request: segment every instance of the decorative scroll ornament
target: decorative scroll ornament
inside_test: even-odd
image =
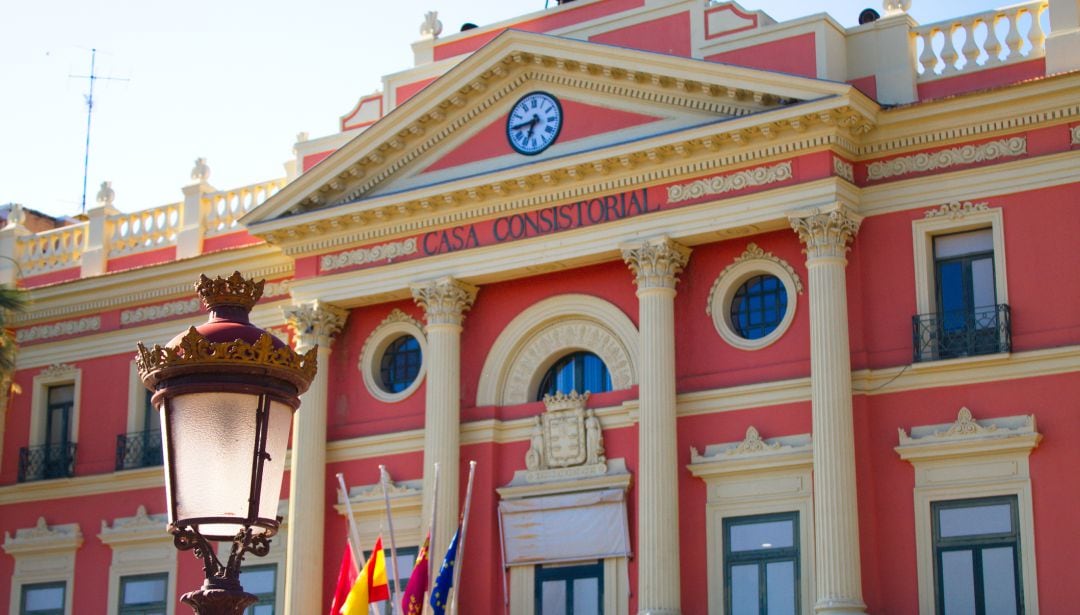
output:
[[[973,213],[986,211],[990,210],[986,202],[979,203],[952,201],[936,208],[925,211],[925,218],[947,218],[951,220],[956,220],[961,219],[967,215]]]
[[[780,449],[782,445],[778,442],[768,443],[762,439],[757,429],[753,426],[748,426],[744,440],[736,446],[725,451],[725,455],[730,456],[741,455],[771,451]]]
[[[718,284],[733,268],[742,263],[750,261],[759,260],[769,261],[778,265],[788,272],[794,282],[795,287],[798,293],[803,293],[804,289],[803,284],[795,269],[786,261],[776,256],[771,252],[766,251],[761,248],[755,243],[750,242],[744,252],[740,255],[720,273],[716,281],[713,286],[713,292]],[[712,313],[711,306],[706,311]],[[712,300],[710,294],[710,305]]]
[[[1071,128],[1071,143],[1075,145],[1080,143],[1080,124]]]
[[[200,301],[197,297],[189,300],[176,301],[158,305],[141,307],[121,312],[121,324],[126,325],[155,320],[197,312],[200,308]]]
[[[425,310],[428,325],[447,324],[460,326],[464,319],[464,312],[471,308],[475,300],[478,288],[450,277],[412,285],[411,289],[415,303]]]
[[[79,371],[78,368],[72,365],[64,363],[57,363],[49,366],[41,372],[39,373],[39,377],[50,378],[64,378],[73,376]]]
[[[600,423],[593,410],[585,408],[590,392],[565,394],[545,395],[544,400],[546,411],[541,415],[534,417],[530,438],[530,447],[525,456],[527,482],[540,482],[557,478],[605,474],[607,470],[606,460]]]
[[[1000,158],[1026,154],[1027,137],[1013,137],[974,145],[968,145],[926,153],[926,152],[871,163],[868,167],[868,178],[873,181],[903,175],[993,160]]]
[[[838,157],[833,157],[833,166],[835,174],[849,182],[854,183],[854,168],[852,164]]]
[[[679,275],[689,260],[691,249],[665,237],[644,241],[636,246],[622,248],[622,257],[635,277],[635,282],[639,289],[658,288],[674,288]]]
[[[982,426],[974,419],[970,410],[966,407],[962,407],[958,413],[957,419],[947,430],[935,433],[934,436],[938,438],[949,438],[982,435],[990,434],[997,431],[997,425]]]
[[[801,212],[789,214],[790,223],[806,247],[804,251],[809,258],[828,257],[843,257],[848,249],[848,245],[858,230],[862,217],[852,213],[843,207],[837,207],[830,211],[812,210],[806,213]]]
[[[266,283],[264,287],[263,297],[275,297],[287,295],[290,292],[291,280],[286,279],[273,283]]]
[[[670,186],[668,190],[668,201],[674,203],[703,197],[709,195],[716,195],[791,179],[793,175],[791,162],[784,162],[776,165],[759,167],[740,171],[731,174],[696,180],[692,182]]]
[[[289,327],[300,341],[299,346],[309,347],[317,343],[329,346],[333,339],[343,328],[347,319],[349,311],[336,306],[318,301],[283,309]]]
[[[418,249],[418,241],[416,237],[397,242],[387,243],[369,248],[365,248],[329,255],[324,255],[320,261],[320,271],[327,271],[366,264],[383,260],[390,262],[398,258],[416,253]]]
[[[101,326],[101,316],[94,316],[79,319],[34,326],[16,331],[16,342],[20,343],[47,339],[99,330]]]

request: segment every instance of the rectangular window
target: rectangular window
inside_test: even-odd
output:
[[[244,591],[254,595],[258,598],[257,602],[250,606],[244,611],[244,615],[275,615],[275,609],[277,573],[277,564],[242,567],[239,579]]]
[[[47,387],[46,421],[43,476],[45,479],[67,477],[71,475],[72,450],[71,445],[71,427],[73,415],[75,385],[71,383]]]
[[[167,611],[167,600],[168,574],[153,574],[151,575],[137,575],[120,577],[120,588],[119,615],[165,615]]]
[[[799,530],[798,511],[774,514],[725,518],[723,522],[724,551],[723,556],[725,613],[729,615],[795,615],[799,609]]]
[[[1023,613],[1023,604],[1017,505],[1016,496],[932,502],[932,514],[937,611],[944,615],[1019,615]]]
[[[405,547],[396,549],[399,580],[396,592],[394,584],[391,557],[391,550],[387,547],[384,552],[387,576],[392,600],[382,602],[382,612],[386,615],[393,615],[399,610],[392,608],[392,603],[396,594],[399,600],[401,595],[408,583],[419,552],[419,547]]]
[[[537,615],[600,615],[603,611],[603,561],[596,561],[595,563],[567,565],[544,565],[536,567],[535,578],[535,611]]]
[[[52,583],[44,583],[23,585],[21,589],[20,615],[63,615],[65,607],[65,600],[66,584],[62,581]]]

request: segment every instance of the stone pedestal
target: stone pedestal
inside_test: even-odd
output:
[[[348,314],[345,310],[316,301],[284,310],[288,321],[295,334],[297,352],[306,353],[314,345],[318,345],[317,357],[319,369],[308,390],[301,398],[301,406],[294,416],[293,427],[286,555],[285,614],[292,615],[322,612],[325,608],[322,598],[323,578],[323,558],[326,492],[326,436],[330,355],[333,338],[343,327]]]
[[[423,519],[426,523],[431,514],[431,495],[434,462],[440,464],[436,524],[433,530],[431,548],[435,561],[441,560],[457,526],[460,511],[459,507],[460,387],[460,341],[464,312],[473,305],[478,288],[448,277],[412,285],[413,300],[425,310],[428,358],[426,379],[424,461],[423,477],[424,481]]]
[[[623,257],[634,274],[637,287],[641,344],[639,394],[640,403],[638,481],[638,613],[644,615],[673,615],[681,612],[678,507],[678,477],[676,421],[674,296],[677,277],[688,261],[690,249],[666,238],[659,238],[623,247]]]
[[[839,204],[831,207],[789,214],[792,226],[806,247],[809,288],[808,292],[811,333],[811,378],[814,496],[816,599],[816,614],[865,613],[861,592],[861,573],[855,464],[852,395],[846,283],[846,251],[862,219]]]

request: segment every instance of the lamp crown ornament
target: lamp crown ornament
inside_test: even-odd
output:
[[[207,309],[213,309],[220,306],[237,306],[250,311],[262,296],[265,284],[265,280],[256,281],[244,278],[239,271],[235,271],[232,275],[227,278],[217,277],[213,279],[209,278],[205,275],[201,275],[195,287]]]

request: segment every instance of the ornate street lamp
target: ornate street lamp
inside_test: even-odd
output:
[[[196,287],[210,315],[208,322],[179,335],[165,345],[149,349],[138,343],[137,366],[144,385],[154,393],[152,399],[161,416],[169,526],[177,550],[192,550],[203,561],[206,580],[200,589],[180,597],[200,615],[238,615],[257,598],[243,591],[238,576],[245,552],[264,557],[281,521],[276,515],[293,415],[316,372],[316,348],[301,356],[279,339],[249,323],[248,314],[262,294],[264,281],[254,282],[236,272],[227,279],[201,277]],[[232,549],[226,564],[221,564],[210,541],[232,541]]]

